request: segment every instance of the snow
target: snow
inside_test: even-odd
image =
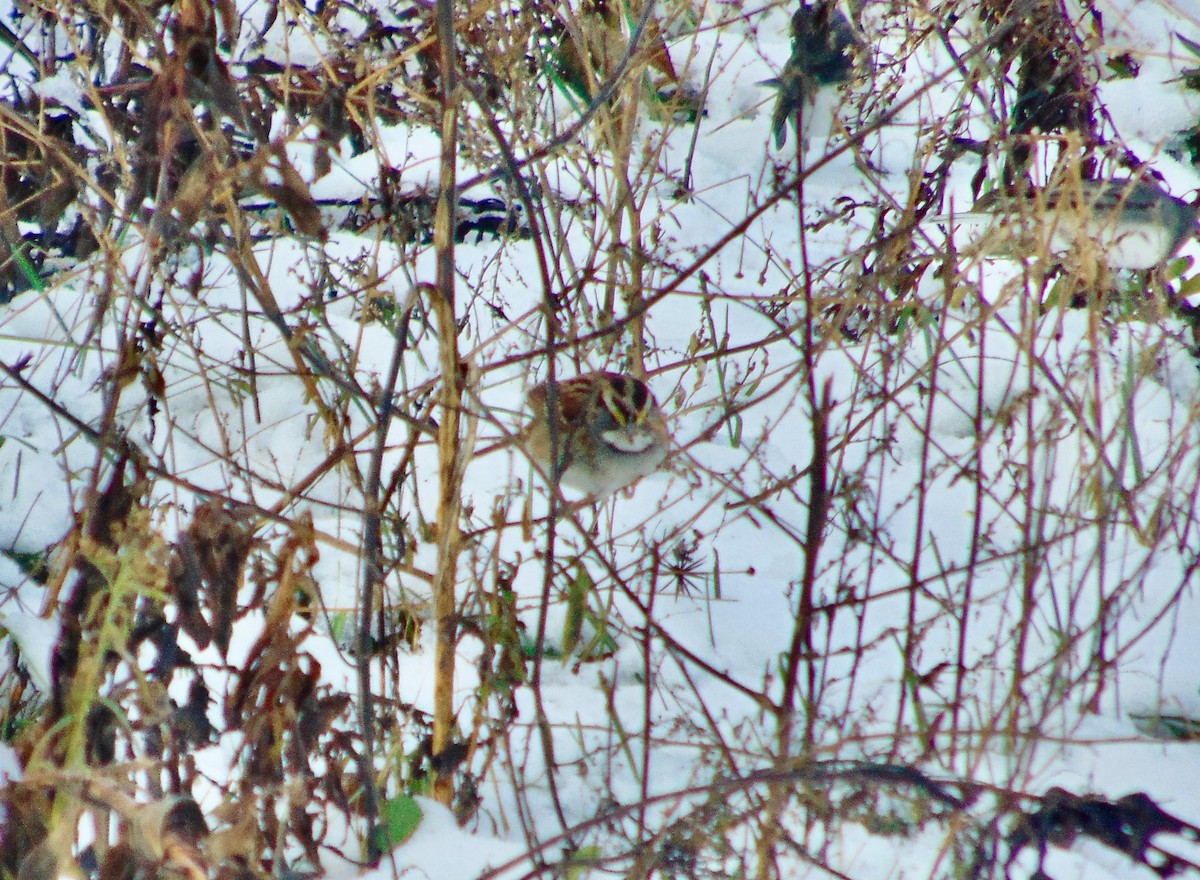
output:
[[[603,810],[770,766],[781,754],[779,719],[754,694],[776,701],[803,591],[814,589],[809,645],[788,754],[798,754],[806,725],[818,758],[897,760],[938,776],[1038,796],[1053,786],[1115,798],[1141,790],[1183,820],[1200,825],[1195,743],[1156,741],[1137,729],[1135,716],[1200,717],[1195,495],[1200,477],[1200,381],[1188,328],[1145,303],[1120,320],[1045,304],[1036,262],[968,262],[953,283],[935,270],[919,276],[900,316],[890,287],[867,273],[881,203],[895,212],[908,204],[909,179],[932,170],[920,129],[962,100],[944,49],[932,43],[915,55],[886,125],[855,151],[814,139],[804,148],[804,240],[799,237],[794,195],[771,206],[728,241],[724,237],[796,170],[794,136],[777,152],[769,133],[773,95],[759,85],[787,60],[786,16],[777,10],[757,24],[674,36],[671,56],[696,86],[716,54],[694,155],[691,129],[640,121],[631,177],[647,181],[643,237],[655,244],[637,292],[649,295],[701,265],[646,313],[646,370],[679,444],[665,469],[601,505],[567,514],[555,527],[558,566],[583,566],[596,583],[583,642],[603,628],[616,648],[602,660],[543,657],[540,705],[527,685],[514,688],[517,717],[468,829],[426,797],[419,829],[373,872],[330,861],[328,876],[463,878],[525,875],[531,840],[553,840],[566,823],[591,823]],[[117,420],[186,485],[154,484],[161,529],[169,536],[198,504],[195,486],[313,517],[317,531],[357,545],[361,486],[329,463],[332,444],[278,331],[264,320],[243,325],[237,273],[216,253],[169,267],[177,278],[202,275],[202,299],[170,286],[164,306],[173,328],[158,359],[170,392],[155,415],[140,384],[123,389]],[[527,636],[544,624],[549,646],[559,646],[568,611],[557,585],[543,608],[546,493],[508,438],[521,426],[524,391],[546,376],[545,357],[523,358],[544,343],[542,269],[532,242],[485,242],[458,246],[461,347],[477,379],[466,400],[481,452],[467,467],[463,496],[479,534],[460,561],[461,602],[478,614],[503,565]],[[411,281],[433,279],[432,256],[341,232],[324,245],[280,238],[255,249],[280,310],[348,362],[365,390],[385,377],[395,337],[362,307],[365,290],[405,300]],[[1172,32],[1200,40],[1200,16],[1176,3],[1106,2],[1104,55],[1129,51],[1143,61],[1141,75],[1099,84],[1112,135],[1159,170],[1176,196],[1200,186],[1196,169],[1165,154],[1166,143],[1200,108],[1176,77],[1194,63]],[[6,379],[0,387],[0,548],[30,553],[55,544],[69,531],[96,452],[61,415]],[[82,421],[96,426],[104,410],[98,383],[118,357],[111,328],[84,347],[97,289],[78,280],[19,298],[0,311],[0,361],[32,360],[20,375]],[[543,241],[554,291],[585,290],[561,316],[568,338],[593,331],[612,252],[628,249],[630,231],[574,218]],[[820,860],[848,876],[944,877],[949,833],[932,823],[893,838],[847,820],[823,842]],[[427,129],[381,128],[375,153],[334,155],[334,172],[312,186],[315,199],[351,198],[370,188],[384,165],[402,169],[406,190],[434,190],[440,143]],[[412,567],[388,585],[425,608],[435,549],[416,525],[435,511],[438,459],[428,436],[397,420],[384,469],[390,475],[413,437],[413,473],[402,485]],[[0,617],[41,692],[50,690],[49,652],[59,628],[27,603],[39,591],[5,563]],[[611,171],[570,146],[537,166],[545,187],[602,211],[618,198]],[[587,827],[579,838],[616,857],[704,802],[692,792],[650,806],[641,829],[629,815]],[[1046,873],[1083,879],[1154,876],[1114,851],[1082,842],[1049,852]],[[427,619],[414,653],[401,655],[389,696],[422,712],[433,711],[433,623]],[[416,328],[399,408],[416,423],[437,417],[427,398],[437,379],[436,339]],[[359,573],[354,555],[330,544],[313,570],[331,612],[353,608]],[[813,452],[827,444],[830,512],[806,583]],[[325,632],[306,642],[331,688],[355,693],[355,668]],[[481,641],[466,637],[460,648],[456,693],[463,726],[476,709]],[[567,350],[557,372],[628,365],[628,339]],[[267,56],[301,65],[319,61],[323,39],[284,41],[280,23]],[[373,425],[365,408],[346,406],[346,431],[364,468]],[[148,247],[131,232],[121,257],[131,279],[155,276]],[[655,559],[690,541],[696,548],[686,590]],[[869,7],[867,26],[885,57],[899,51],[903,35]],[[949,199],[965,205],[977,162],[966,158],[949,170]],[[242,664],[262,617],[240,620],[228,664]],[[554,730],[557,808],[550,793],[538,712]],[[230,765],[237,744],[226,742],[197,756],[211,777]],[[820,870],[792,853],[780,855],[784,876],[823,876]],[[827,437],[814,437],[813,410],[828,388]],[[307,179],[313,148],[292,142],[288,155]],[[930,223],[927,256],[939,257],[946,233]],[[20,773],[10,749],[0,744],[0,777]],[[802,828],[804,811],[793,802],[779,822]],[[1026,849],[1012,870],[1028,877],[1037,855]],[[70,83],[63,75],[39,91],[59,96]],[[839,331],[857,319],[868,328],[858,340]],[[730,809],[750,812],[753,794],[738,794]],[[745,826],[728,835],[754,851]],[[817,327],[806,337],[806,297]],[[310,298],[332,291],[319,315]],[[486,170],[461,161],[461,177]],[[968,126],[986,134],[985,112]],[[222,663],[212,648],[197,663]],[[968,47],[969,20],[955,34]]]
[[[385,865],[367,876],[396,876],[434,880],[471,880],[494,868],[511,861],[520,863],[524,848],[517,843],[483,835],[472,835],[460,828],[451,811],[431,798],[417,797],[423,816],[422,821],[412,836],[385,861]],[[337,879],[339,872],[331,871],[328,876]],[[514,873],[499,876],[520,876]]]

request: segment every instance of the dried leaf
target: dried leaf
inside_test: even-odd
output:
[[[236,45],[240,31],[240,17],[237,11],[236,4],[231,0],[215,0],[214,5],[221,24],[221,45],[224,47]]]
[[[100,867],[99,880],[133,880],[143,868],[144,861],[126,841],[122,840],[108,848]]]
[[[60,859],[51,846],[48,840],[44,840],[27,854],[21,862],[16,880],[58,880]]]
[[[302,234],[323,239],[326,235],[321,219],[320,211],[306,183],[287,158],[281,146],[273,146],[270,154],[260,150],[254,161],[245,165],[249,175],[247,186],[273,199],[288,215],[298,231]],[[278,178],[278,182],[268,181],[268,175]]]

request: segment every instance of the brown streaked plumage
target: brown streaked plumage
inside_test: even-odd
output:
[[[1090,243],[1095,254],[1113,269],[1144,270],[1155,268],[1173,257],[1189,238],[1197,234],[1197,206],[1169,194],[1152,178],[1144,176],[1135,178],[1056,180],[1045,190],[1007,194],[998,190],[984,194],[969,211],[955,218],[992,221],[980,239],[981,250],[989,254],[1024,257],[1046,250],[1056,253],[1073,251]]]
[[[556,478],[563,484],[599,496],[609,495],[657,469],[667,457],[669,435],[664,417],[647,385],[631,375],[604,371],[586,374],[555,382],[557,407],[556,429],[557,467],[552,463],[550,418],[548,412],[549,389],[546,382],[530,390],[527,399],[533,418],[523,435],[525,449],[551,480]]]

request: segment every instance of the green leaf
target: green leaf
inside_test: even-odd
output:
[[[1186,272],[1192,267],[1194,261],[1191,256],[1184,255],[1169,262],[1165,268],[1165,275],[1168,280],[1175,280],[1183,277]]]
[[[41,278],[36,268],[24,254],[28,247],[23,242],[11,255],[29,286],[29,288],[39,292],[45,292],[46,284]]]
[[[618,645],[610,632],[606,617],[588,611],[586,620],[591,623],[595,631],[593,636],[578,654],[581,661],[588,662],[599,660],[611,656],[616,652]]]
[[[2,550],[0,554],[12,560],[19,567],[23,574],[40,584],[45,584],[49,575],[49,568],[50,554],[48,550],[34,551]],[[3,446],[3,438],[0,436],[0,446]]]
[[[1184,716],[1158,715],[1130,715],[1136,730],[1143,735],[1161,740],[1174,741],[1195,741],[1200,739],[1200,719],[1191,718]]]
[[[1071,302],[1071,280],[1066,276],[1060,276],[1053,284],[1044,299],[1043,305],[1048,310],[1054,308],[1065,308]]]
[[[380,825],[375,829],[376,841],[381,850],[389,851],[407,840],[420,824],[423,814],[420,807],[414,798],[406,795],[386,799],[383,803],[379,814]]]
[[[528,659],[533,659],[539,655],[536,639],[523,633],[519,635],[520,643],[520,651],[523,656]],[[552,645],[544,644],[540,652],[541,656],[548,659],[560,659],[566,653]]]
[[[586,875],[589,870],[599,865],[601,861],[602,853],[601,849],[595,845],[582,846],[570,856],[564,874],[565,880],[579,880]]]
[[[568,587],[566,616],[563,627],[562,640],[562,648],[564,656],[570,656],[578,646],[587,609],[587,598],[594,584],[583,563],[576,562],[575,575]]]
[[[1194,275],[1185,279],[1181,283],[1177,296],[1182,299],[1190,296],[1196,293],[1200,292],[1200,275]]]
[[[345,637],[352,623],[352,619],[350,613],[345,611],[338,611],[330,615],[329,620],[329,624],[330,634],[336,643],[340,645],[345,644]]]
[[[712,575],[713,583],[713,596],[718,601],[722,599],[721,580],[721,574],[719,556],[719,552],[714,545],[713,552],[713,571]]]
[[[741,415],[734,415],[730,421],[730,444],[731,448],[740,448],[742,440],[743,422]]]
[[[1131,79],[1136,77],[1139,71],[1139,65],[1130,53],[1127,52],[1120,55],[1111,57],[1106,61],[1106,67],[1113,72],[1115,79]]]

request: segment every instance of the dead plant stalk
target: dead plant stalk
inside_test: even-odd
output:
[[[454,227],[458,108],[459,96],[455,73],[454,12],[452,0],[437,0],[440,72],[442,85],[440,178],[434,237],[437,271],[436,292],[430,295],[438,326],[442,417],[438,431],[439,484],[437,558],[434,587],[434,609],[436,624],[434,718],[431,753],[434,759],[433,796],[448,806],[454,797],[452,768],[439,765],[438,758],[445,753],[454,736],[454,713],[453,696],[457,634],[456,617],[457,561],[461,546],[460,527],[463,457],[465,453],[460,435],[462,391],[455,311]]]

